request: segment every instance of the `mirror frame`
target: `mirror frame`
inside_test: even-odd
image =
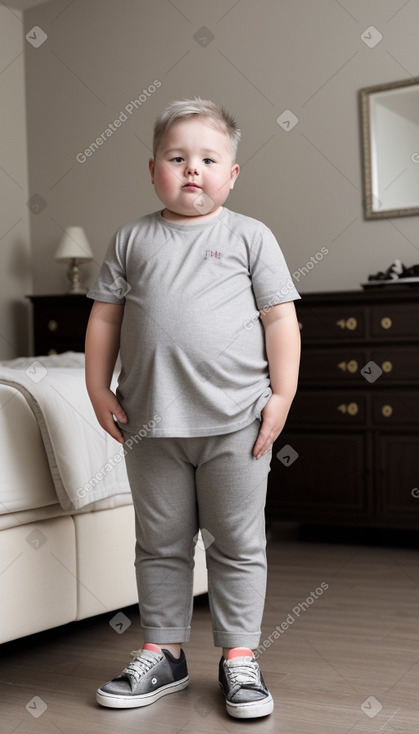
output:
[[[377,211],[373,210],[372,203],[373,198],[372,187],[371,133],[370,106],[370,97],[373,93],[411,86],[419,85],[419,77],[415,77],[410,79],[367,87],[360,90],[361,115],[362,131],[363,153],[363,177],[364,199],[364,215],[366,219],[388,218],[415,215],[419,215],[419,205],[414,207],[400,208]]]

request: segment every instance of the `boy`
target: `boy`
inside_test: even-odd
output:
[[[99,277],[87,296],[95,299],[86,335],[86,384],[99,424],[126,448],[125,458],[136,517],[136,568],[141,622],[145,645],[121,674],[97,690],[98,703],[113,708],[141,707],[186,687],[189,679],[182,644],[189,639],[192,608],[193,555],[197,532],[201,528],[206,549],[209,600],[215,645],[224,649],[219,666],[219,682],[226,699],[227,713],[236,718],[262,717],[273,712],[273,701],[251,650],[258,647],[266,587],[266,572],[264,504],[273,443],[282,430],[297,387],[300,339],[293,300],[299,298],[279,246],[270,230],[260,222],[222,207],[241,170],[235,159],[240,132],[232,116],[214,103],[197,99],[173,102],[156,121],[150,170],[152,183],[165,208],[120,227],[110,244]],[[116,396],[109,387],[119,348],[122,364]]]

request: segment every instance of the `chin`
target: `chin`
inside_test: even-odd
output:
[[[200,216],[200,212],[193,206],[189,208],[180,208],[167,206],[166,208],[173,213],[179,216],[186,217]]]

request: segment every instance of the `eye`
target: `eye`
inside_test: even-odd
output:
[[[183,158],[181,156],[177,156],[171,159],[171,161],[173,161],[177,163],[183,161]]]
[[[216,162],[213,159],[209,158],[205,158],[203,159],[206,164],[211,165],[209,164]]]

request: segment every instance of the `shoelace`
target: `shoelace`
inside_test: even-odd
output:
[[[137,682],[139,681],[140,677],[148,672],[159,660],[158,658],[148,656],[146,651],[140,651],[132,651],[131,654],[134,658],[123,671],[121,675],[126,675],[134,677]]]
[[[255,686],[259,688],[261,687],[261,683],[259,675],[259,668],[257,663],[250,661],[247,663],[228,663],[227,668],[232,686],[235,689],[243,687]]]

